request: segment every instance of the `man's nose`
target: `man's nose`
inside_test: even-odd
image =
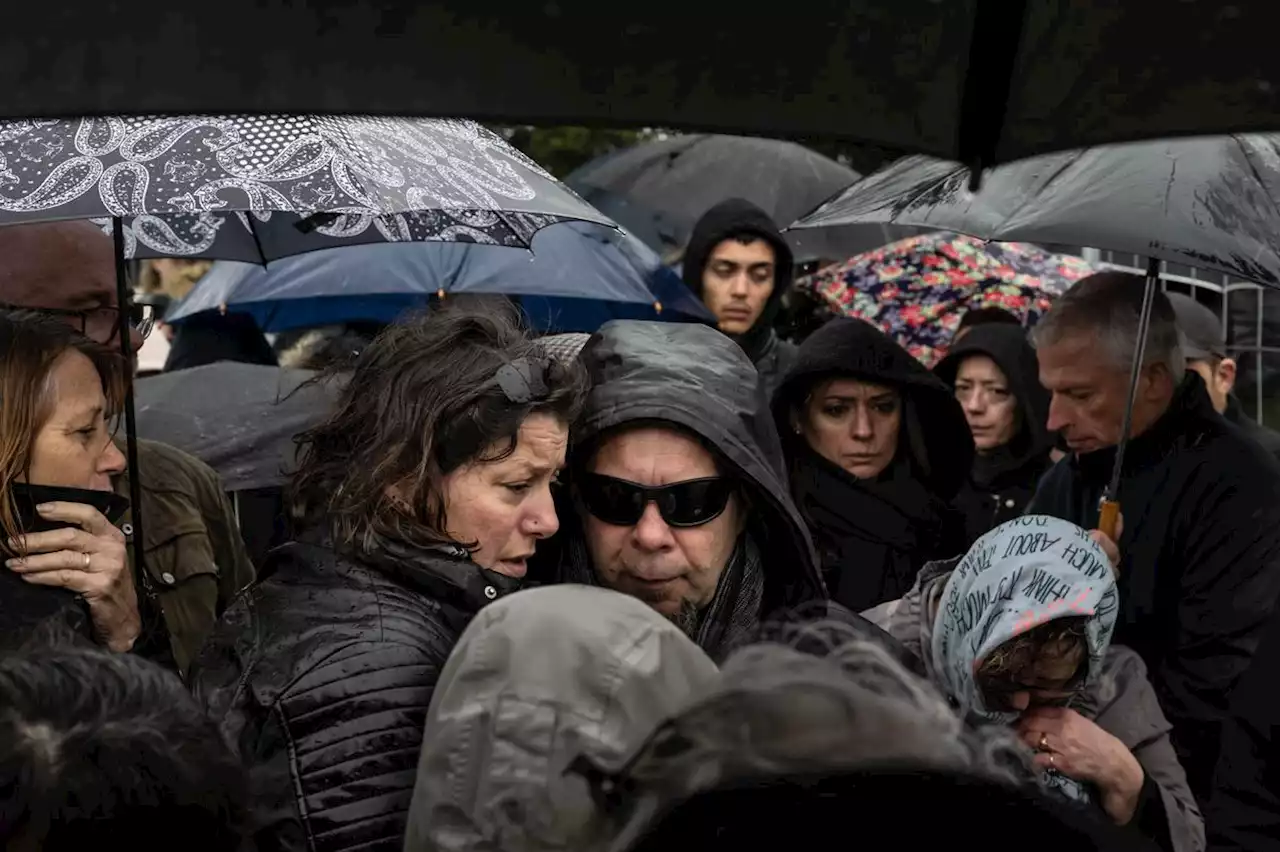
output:
[[[633,532],[637,546],[645,550],[661,550],[670,545],[672,541],[671,529],[661,515],[656,503],[650,501],[635,526]]]
[[[1051,396],[1047,424],[1046,422],[1046,429],[1051,432],[1060,431],[1069,424],[1068,409],[1057,393]]]
[[[731,277],[729,291],[730,295],[736,298],[746,298],[749,291],[749,282],[746,272],[741,272]]]
[[[130,345],[133,352],[136,353],[143,347],[144,339],[138,329],[129,323],[128,330],[130,338]]]

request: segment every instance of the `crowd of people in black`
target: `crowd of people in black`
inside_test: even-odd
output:
[[[6,534],[0,604],[0,839],[8,849],[80,850],[105,837],[135,848],[342,850],[611,850],[825,842],[853,830],[902,842],[971,839],[982,846],[1262,852],[1280,845],[1274,689],[1280,628],[1280,439],[1245,418],[1230,391],[1236,374],[1211,313],[1177,294],[1156,296],[1127,437],[1121,435],[1145,281],[1122,272],[1098,272],[1069,289],[1030,332],[1001,311],[972,312],[933,371],[861,319],[830,319],[802,340],[782,340],[774,327],[795,266],[786,243],[765,212],[736,199],[708,211],[685,253],[683,274],[720,326],[613,320],[591,335],[533,336],[504,302],[447,305],[392,325],[323,374],[337,401],[299,440],[299,462],[286,494],[289,540],[253,565],[217,476],[202,462],[163,444],[139,442],[142,536],[133,535],[123,437],[112,430],[125,393],[119,337],[144,332],[116,304],[111,241],[88,222],[0,228],[0,523]],[[1114,540],[1098,530],[1100,502],[1123,436],[1122,525]]]

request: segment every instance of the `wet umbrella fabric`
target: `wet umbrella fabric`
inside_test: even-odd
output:
[[[218,473],[228,491],[264,488],[282,484],[295,461],[294,436],[315,424],[327,412],[335,397],[331,383],[304,384],[315,376],[311,372],[235,362],[221,362],[140,379],[135,384],[138,437],[168,443],[204,461]]]
[[[1018,243],[987,243],[969,236],[943,232],[899,241],[797,281],[796,290],[812,294],[837,315],[864,319],[888,334],[928,367],[942,358],[963,314],[973,308],[1000,307],[1021,318],[1025,327],[1035,324],[1050,307],[1053,297],[1095,270],[1079,258],[1049,253],[1037,247]]]
[[[663,319],[712,322],[712,316],[675,273],[665,268],[656,254],[626,232],[586,223],[566,223],[544,230],[535,237],[532,253],[492,247],[436,243],[361,246],[315,252],[280,260],[268,266],[219,261],[167,315],[166,321],[176,324],[207,311],[225,309],[252,314],[263,332],[358,321],[391,322],[409,309],[425,306],[436,295],[485,294],[517,296],[540,330],[592,331],[610,318]]]
[[[608,225],[613,223],[492,132],[470,121],[323,116],[143,116],[0,122],[0,225],[66,219],[123,220],[126,258],[195,257],[263,262],[316,249],[381,242],[456,241],[526,248],[540,228],[575,219]]]
[[[63,3],[26,4],[0,28],[0,114],[10,116],[247,111],[467,116],[504,123],[660,126],[799,137],[837,138],[987,165],[1050,151],[1132,139],[1274,128],[1280,109],[1280,84],[1273,66],[1274,3],[1264,0],[1223,3],[1140,0],[1108,4],[1029,0],[812,0],[765,13],[717,14],[713,26],[692,25],[689,3],[604,4],[583,0],[479,6],[471,0],[292,3],[233,0],[185,6],[177,17],[170,1],[134,0],[127,4],[84,4],[71,15]],[[1153,21],[1165,32],[1194,34],[1194,40],[1153,37]]]
[[[1098,247],[1179,263],[1280,287],[1280,135],[1238,135],[1115,145],[1049,155],[998,167],[986,173],[979,193],[968,192],[969,170],[925,157],[907,157],[867,177],[792,226],[796,231],[857,223],[903,223],[964,232],[984,239]]]

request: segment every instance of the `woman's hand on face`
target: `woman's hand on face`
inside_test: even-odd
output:
[[[1019,733],[1024,742],[1036,751],[1035,763],[1042,768],[1055,770],[1073,779],[1094,784],[1101,790],[1103,808],[1117,824],[1126,825],[1134,816],[1145,777],[1142,767],[1122,742],[1074,710],[1066,708],[1039,708],[1026,713],[1018,723]]]
[[[78,503],[57,502],[37,506],[41,518],[76,525],[61,529],[27,534],[22,542],[10,540],[9,547],[16,552],[26,552],[26,557],[8,559],[5,565],[32,584],[62,587],[83,596],[100,640],[113,651],[124,652],[130,650],[141,632],[141,620],[134,580],[128,564],[125,536],[94,507]]]

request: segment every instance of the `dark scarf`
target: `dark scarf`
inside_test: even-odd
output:
[[[944,531],[939,503],[911,471],[910,465],[899,457],[884,473],[871,481],[856,478],[805,446],[797,448],[792,474],[792,488],[795,499],[816,540],[828,585],[837,601],[856,612],[899,597],[911,588],[918,568],[939,549]]]
[[[757,547],[749,535],[744,533],[738,540],[710,603],[701,613],[691,637],[711,658],[720,661],[731,650],[755,634],[761,622],[764,585],[763,564]],[[564,581],[593,586],[602,585],[591,565],[585,542],[575,535],[566,542]]]

